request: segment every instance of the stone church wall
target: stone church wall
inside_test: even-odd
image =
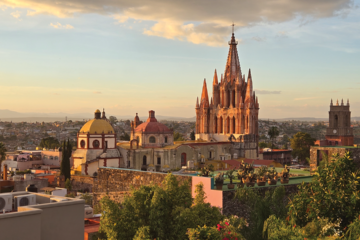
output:
[[[107,195],[114,201],[121,202],[126,194],[130,193],[132,186],[136,189],[143,185],[148,185],[152,182],[157,185],[161,185],[167,174],[154,172],[150,172],[134,170],[121,169],[111,168],[99,168],[97,180],[95,178],[93,192],[94,196],[93,200],[95,206],[101,199],[101,198]],[[175,175],[179,182],[189,181],[190,183],[189,187],[191,187],[191,181],[192,177],[183,175]]]

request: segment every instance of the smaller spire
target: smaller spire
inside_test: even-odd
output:
[[[342,98],[341,102],[341,106],[343,106],[344,105],[343,100]]]
[[[218,81],[217,72],[215,68],[214,78],[213,81],[213,85],[218,85]]]
[[[349,99],[347,99],[347,106],[349,106]]]
[[[223,74],[221,74],[221,84],[223,81]]]
[[[210,105],[212,108],[213,104],[213,98],[211,96],[211,100]]]
[[[203,108],[208,108],[209,106],[208,92],[207,89],[206,79],[204,79],[202,94],[200,102],[200,106]]]
[[[339,103],[337,98],[336,106],[339,106]]]
[[[199,100],[197,96],[196,107],[197,108],[199,108]]]
[[[331,99],[330,107],[331,106],[333,106],[333,100]]]
[[[252,79],[251,74],[251,69],[249,69],[248,75],[248,79]]]

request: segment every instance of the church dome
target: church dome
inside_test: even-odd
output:
[[[157,120],[155,117],[155,112],[151,110],[150,112],[149,110],[149,117],[146,122],[143,123],[136,127],[135,132],[151,133],[167,133],[171,134],[174,132],[171,130],[165,125],[157,121]]]
[[[96,110],[95,113],[95,118],[89,121],[83,125],[79,132],[81,133],[98,134],[103,134],[101,133],[110,134],[114,134],[115,132],[113,128],[106,118],[100,118],[100,113],[102,113],[98,110]]]

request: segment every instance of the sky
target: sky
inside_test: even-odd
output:
[[[352,116],[360,116],[360,0],[256,0],[171,0],[65,0],[61,1],[45,0],[0,0],[0,108],[19,112],[64,113],[91,113],[104,107],[108,115],[122,116],[138,114],[144,117],[150,109],[163,116],[194,117],[196,98],[201,96],[203,79],[206,78],[210,97],[212,92],[212,81],[215,68],[219,75],[224,72],[232,29],[230,24],[235,23],[235,36],[239,42],[238,49],[242,72],[247,73],[251,67],[253,83],[260,105],[259,118],[328,117],[330,99],[349,99]]]

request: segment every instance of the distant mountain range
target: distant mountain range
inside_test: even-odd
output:
[[[60,112],[58,113],[37,113],[33,112],[25,113],[21,113],[5,109],[0,109],[0,121],[26,122],[44,122],[65,121],[65,117],[67,117],[67,120],[78,121],[91,119],[95,116],[93,114],[85,113],[80,113],[72,114]],[[189,118],[168,116],[156,115],[157,120],[181,121],[195,121],[196,119],[195,117]],[[116,116],[118,120],[133,120],[135,116],[125,115],[123,116]],[[138,116],[142,121],[146,121],[149,116]]]
[[[85,113],[79,113],[73,114],[60,112],[56,113],[37,113],[33,112],[27,113],[21,113],[5,109],[0,109],[0,121],[27,122],[43,122],[65,121],[66,116],[68,120],[77,121],[92,119],[94,117],[93,114]],[[266,120],[285,121],[289,121],[293,120],[298,121],[307,121],[311,122],[320,121],[328,121],[328,118],[324,118],[302,117],[298,118],[294,117],[295,118],[280,118],[276,119],[272,118],[262,118],[259,120]],[[157,115],[156,117],[158,120],[179,121],[196,121],[196,117],[186,118],[182,117],[178,117]],[[135,116],[125,115],[123,116],[116,116],[118,120],[133,120]],[[138,116],[144,122],[149,116]],[[352,117],[352,121],[360,121],[360,117]]]

